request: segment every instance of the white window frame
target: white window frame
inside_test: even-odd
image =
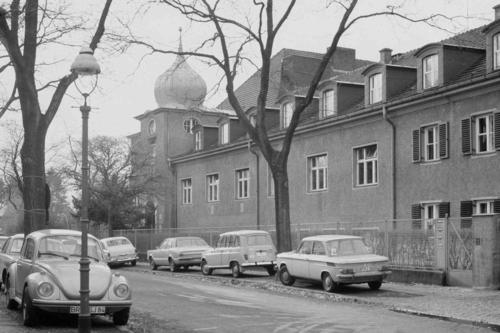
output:
[[[328,189],[328,153],[322,153],[307,157],[308,181],[308,192],[315,192],[324,191]]]
[[[375,73],[369,77],[369,104],[373,104],[381,101],[382,99],[382,73]]]
[[[218,173],[214,173],[206,176],[207,187],[207,201],[210,202],[215,202],[220,201],[219,192],[219,180],[220,178]]]
[[[184,178],[186,179],[181,179],[182,199],[182,203],[185,204],[192,204],[192,179],[190,178]]]
[[[422,207],[423,219],[423,226],[424,230],[432,230],[435,222],[439,217],[439,203],[441,202],[423,202],[425,203],[421,203]]]
[[[484,114],[473,116],[474,124],[474,134],[473,136],[475,152],[479,154],[492,152],[495,150],[494,145],[494,133],[493,114],[491,113]],[[480,123],[484,118],[486,121],[486,127],[484,132],[479,132],[480,127]],[[480,138],[486,138],[486,150],[480,150],[481,146]]]
[[[196,125],[200,124],[199,123],[198,119],[194,118],[188,118],[190,119],[185,119],[183,123],[185,133],[191,134],[193,133],[193,129]]]
[[[151,119],[148,123],[148,134],[151,136],[155,134],[156,134],[156,123],[154,119]]]
[[[476,200],[473,200],[473,215],[476,216],[481,216],[490,215],[494,214],[494,199],[480,199]],[[484,212],[483,210],[484,207]]]
[[[335,109],[335,93],[334,89],[328,89],[324,91],[323,91],[321,97],[322,95],[321,103],[322,101],[321,117],[324,118],[332,116],[336,114]]]
[[[435,124],[422,127],[421,130],[423,138],[422,137],[423,155],[423,160],[428,162],[431,161],[435,161],[439,160],[439,129],[438,124]],[[429,139],[429,134],[431,131],[431,139]]]
[[[438,54],[434,54],[427,56],[422,59],[422,83],[423,89],[426,89],[434,87],[438,84],[438,70],[439,66],[438,61]]]
[[[152,143],[151,146],[151,155],[152,159],[155,159],[157,154],[156,143]]]
[[[229,122],[227,122],[220,125],[220,144],[228,144],[229,142]]]
[[[202,143],[201,136],[202,138],[201,131],[199,130],[194,133],[195,138],[195,147],[194,147],[196,151],[201,150],[202,148]]]
[[[500,69],[500,33],[498,33],[493,36],[493,69],[495,70]]]
[[[291,102],[286,102],[284,103],[283,104],[281,110],[282,129],[287,128],[290,124],[293,113],[293,103]]]
[[[354,148],[355,166],[355,181],[356,187],[361,187],[377,185],[378,183],[378,146],[375,142],[367,145]],[[367,157],[367,150],[375,145],[375,152],[374,156]],[[371,165],[371,182],[368,182],[368,177],[369,175],[368,166]],[[362,166],[362,170],[363,182],[360,182],[361,168]]]
[[[236,184],[235,189],[236,199],[240,200],[243,199],[249,199],[250,187],[249,179],[250,180],[249,168],[245,168],[243,169],[239,169],[235,171],[235,182]]]
[[[275,195],[275,188],[273,176],[270,168],[268,166],[267,171],[267,193],[268,197],[274,197]]]

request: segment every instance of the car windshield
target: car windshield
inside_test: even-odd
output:
[[[178,247],[182,247],[201,246],[208,246],[208,245],[203,239],[197,238],[191,238],[189,239],[178,239],[177,242],[176,246]]]
[[[346,239],[342,240],[334,240],[326,242],[327,246],[327,253],[331,256],[343,256],[358,255],[369,254],[370,252],[368,248],[361,239]]]
[[[47,256],[55,256],[67,259],[72,256],[77,257],[81,257],[81,236],[77,235],[55,235],[51,236],[48,236],[41,239],[38,251],[38,257]],[[98,261],[102,259],[100,247],[95,239],[88,237],[88,257]]]
[[[105,242],[108,248],[109,247],[126,245],[132,245],[128,239],[122,238],[119,238],[115,239],[110,239]]]
[[[272,243],[272,241],[269,235],[263,234],[259,234],[261,235],[252,235],[248,236],[247,240],[247,244],[250,246],[261,245],[271,245]]]
[[[0,248],[2,248],[5,243],[6,243],[7,239],[8,238],[0,238]]]
[[[17,238],[12,241],[12,244],[10,252],[13,253],[20,253],[23,243],[24,240],[21,238]]]

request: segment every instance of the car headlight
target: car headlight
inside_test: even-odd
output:
[[[52,283],[48,282],[43,282],[38,285],[37,292],[39,296],[46,298],[51,297],[54,292],[54,287]]]
[[[124,298],[128,296],[129,292],[129,288],[127,284],[122,283],[115,287],[114,291],[116,296],[117,296],[120,298]]]

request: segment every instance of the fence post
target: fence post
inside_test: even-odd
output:
[[[384,225],[385,230],[384,237],[384,252],[386,257],[389,257],[389,242],[388,225],[388,221],[386,218]]]
[[[134,229],[134,246],[138,247],[137,246],[137,229]]]

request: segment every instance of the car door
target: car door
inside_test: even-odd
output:
[[[171,238],[166,238],[162,243],[157,251],[156,256],[157,259],[155,259],[158,265],[167,265],[168,263],[168,250],[171,246],[172,240]]]
[[[228,266],[229,268],[229,265],[232,260],[236,260],[237,261],[241,264],[241,258],[238,257],[239,252],[236,251],[236,242],[237,236],[235,235],[230,235],[226,236],[226,241],[225,243],[226,247],[221,251],[223,251],[221,257],[221,265],[224,266]]]
[[[33,269],[33,265],[35,248],[35,243],[33,239],[29,238],[25,242],[21,251],[21,255],[17,263],[17,269],[16,273],[15,292],[17,296],[22,297],[23,290],[24,286],[24,282],[27,276],[31,273]]]
[[[313,241],[312,253],[309,262],[308,277],[309,279],[320,280],[322,271],[326,265],[326,251],[323,242],[319,241]]]
[[[311,241],[303,241],[299,247],[292,260],[291,261],[291,266],[290,273],[295,276],[304,278],[308,278],[309,274],[308,275],[309,267],[309,260],[312,252],[312,248],[313,242]]]
[[[226,245],[229,235],[225,235],[220,237],[217,243],[216,248],[212,251],[210,251],[210,253],[207,257],[207,262],[209,266],[221,266],[223,263],[223,258],[225,251],[227,245]]]

